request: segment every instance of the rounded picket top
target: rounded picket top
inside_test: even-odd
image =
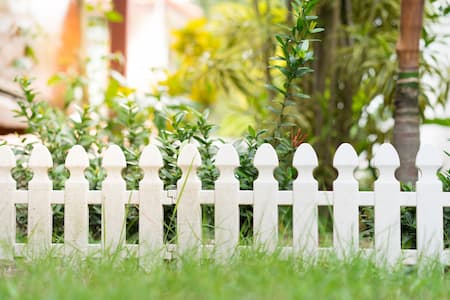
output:
[[[139,166],[143,168],[148,167],[155,167],[159,168],[163,167],[163,159],[161,154],[160,151],[156,145],[152,144],[150,144],[145,147],[142,152],[139,161]]]
[[[373,165],[378,168],[383,167],[394,167],[398,168],[400,166],[400,162],[398,154],[396,150],[391,143],[385,143],[380,146],[376,152],[372,161]]]
[[[103,167],[119,167],[123,168],[126,167],[126,160],[123,152],[119,146],[114,144],[111,144],[106,150],[103,155],[102,164]]]
[[[318,159],[317,155],[315,151],[311,145],[307,143],[302,143],[297,149],[294,155],[293,160],[293,165],[297,168],[306,167],[310,167],[314,168],[318,166]]]
[[[338,169],[341,167],[352,167],[356,168],[358,166],[359,162],[358,156],[356,152],[353,147],[349,144],[347,143],[342,143],[338,148],[334,156],[333,165],[335,167]]]
[[[223,144],[220,148],[216,156],[215,161],[215,165],[218,166],[223,166],[238,167],[239,165],[239,156],[236,150],[232,144]]]
[[[257,150],[254,159],[253,163],[255,167],[276,167],[279,165],[278,158],[277,154],[274,148],[270,144],[266,143],[263,143]]]
[[[441,167],[443,162],[443,158],[441,153],[433,146],[428,144],[424,144],[420,146],[417,156],[416,161],[416,165],[418,168],[429,167],[434,167],[437,169]]]
[[[12,150],[9,146],[5,145],[1,145],[3,146],[0,146],[0,168],[12,168],[16,166],[16,160]]]
[[[30,156],[29,165],[30,168],[51,168],[53,165],[53,161],[50,153],[47,147],[39,143],[33,145],[33,148]]]
[[[65,167],[69,169],[79,167],[83,168],[87,168],[89,165],[89,159],[87,154],[84,148],[80,145],[74,145],[69,151],[66,158],[65,163]]]
[[[195,168],[199,167],[201,164],[201,158],[197,148],[194,144],[186,144],[181,150],[177,161],[177,165],[180,167],[189,167],[191,166]]]

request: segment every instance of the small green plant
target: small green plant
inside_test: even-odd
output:
[[[264,137],[268,130],[259,130],[257,131],[253,128],[250,125],[246,134],[242,140],[236,142],[234,146],[238,149],[240,166],[236,170],[236,175],[240,182],[240,190],[253,190],[253,182],[256,180],[258,173],[257,169],[253,166],[253,160],[257,150],[261,144],[267,142],[267,139]]]
[[[273,145],[278,155],[280,161],[280,165],[275,172],[275,176],[279,182],[281,189],[291,189],[293,181],[297,175],[297,171],[291,164],[296,148],[306,139],[306,135],[297,126],[295,121],[298,114],[298,102],[310,98],[307,94],[304,93],[301,87],[306,75],[315,71],[309,66],[314,59],[314,53],[311,47],[311,43],[319,40],[311,38],[313,35],[321,32],[325,29],[316,26],[318,17],[311,14],[318,1],[313,1],[293,1],[293,18],[294,22],[286,33],[277,34],[275,37],[281,52],[279,55],[272,58],[274,62],[272,68],[277,69],[281,77],[281,84],[278,85],[274,84],[268,85],[269,89],[279,94],[281,97],[274,98],[272,105],[270,108],[274,115],[275,123],[270,135],[267,140]]]
[[[201,113],[190,107],[184,106],[171,107],[166,113],[166,121],[159,130],[159,134],[158,139],[160,143],[159,148],[163,157],[164,166],[160,172],[160,176],[164,183],[166,189],[176,189],[177,182],[181,177],[181,171],[177,166],[177,162],[178,156],[183,144],[196,141],[198,144],[198,148],[202,161],[202,166],[198,169],[198,174],[202,182],[203,189],[213,189],[215,180],[218,178],[218,172],[214,165],[214,158],[221,140],[212,136],[215,126],[207,121],[208,113]]]
[[[294,113],[289,112],[289,107],[294,107],[294,112],[298,101],[302,99],[310,99],[309,95],[303,93],[300,83],[306,75],[314,71],[309,65],[314,59],[314,53],[311,48],[311,42],[318,40],[309,38],[314,34],[322,32],[324,29],[317,26],[317,17],[310,14],[318,1],[294,1],[293,6],[294,17],[295,21],[287,33],[279,34],[275,36],[282,54],[272,58],[273,61],[281,63],[275,64],[271,67],[279,70],[282,80],[282,85],[269,85],[268,88],[282,95],[281,100],[276,100],[271,109],[277,118],[277,121],[271,135],[275,139],[274,143],[277,144],[285,137],[284,134],[289,132],[296,125],[290,120],[295,119]]]

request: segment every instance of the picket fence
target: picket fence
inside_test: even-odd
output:
[[[260,171],[252,191],[241,191],[233,170],[239,166],[238,154],[232,145],[226,144],[219,149],[214,163],[221,172],[213,190],[202,190],[200,180],[195,171],[202,164],[196,145],[186,144],[177,159],[183,175],[178,182],[176,191],[165,191],[158,173],[163,164],[161,154],[156,146],[150,145],[143,150],[139,163],[144,175],[138,191],[127,191],[121,172],[126,165],[124,154],[118,145],[112,145],[104,152],[102,164],[107,173],[100,192],[91,190],[83,173],[89,162],[87,154],[81,146],[74,146],[67,155],[65,166],[71,172],[63,191],[54,191],[47,172],[53,165],[50,153],[44,145],[36,144],[32,151],[28,166],[34,174],[27,190],[16,190],[16,183],[11,176],[11,170],[16,164],[14,155],[9,146],[0,146],[0,259],[12,259],[19,256],[34,256],[49,253],[56,255],[90,255],[122,249],[123,255],[137,255],[142,258],[152,255],[168,258],[191,251],[208,254],[222,260],[231,257],[239,248],[239,205],[253,205],[253,247],[270,252],[278,250],[278,205],[289,205],[293,206],[292,246],[280,248],[285,255],[298,254],[314,257],[322,253],[333,252],[342,257],[358,252],[373,256],[380,262],[392,264],[401,261],[407,264],[414,264],[423,259],[440,260],[443,264],[450,265],[450,249],[444,249],[443,207],[450,207],[450,193],[442,192],[442,185],[435,174],[441,165],[441,153],[429,145],[421,147],[417,157],[417,163],[420,173],[415,192],[401,192],[399,182],[393,177],[400,160],[391,144],[384,144],[379,147],[372,164],[380,171],[372,192],[360,192],[353,172],[358,165],[358,156],[350,144],[341,144],[334,157],[334,166],[338,171],[338,176],[333,185],[333,191],[320,191],[312,173],[318,164],[316,153],[310,145],[305,143],[297,149],[292,163],[300,174],[293,184],[293,191],[279,191],[273,172],[278,165],[277,154],[269,144],[262,144],[254,157],[254,166]],[[401,206],[416,207],[417,225],[417,249],[401,249],[401,233],[400,210]],[[359,249],[359,206],[374,206],[374,228],[374,249]],[[333,206],[333,248],[319,248],[318,209],[320,205]],[[136,204],[139,208],[139,245],[125,244],[125,204]],[[88,244],[89,221],[88,210],[89,204],[102,204],[102,240],[100,244]],[[165,245],[163,237],[164,205],[175,205],[177,209],[176,244]],[[214,204],[214,241],[208,245],[202,245],[201,204]],[[52,204],[64,204],[64,243],[52,245]],[[26,244],[16,242],[16,204],[28,204],[28,240]]]

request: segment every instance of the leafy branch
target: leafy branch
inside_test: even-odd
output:
[[[292,128],[296,125],[288,121],[291,115],[287,112],[287,108],[296,105],[298,99],[308,99],[310,95],[304,94],[298,82],[301,79],[314,70],[307,65],[314,60],[314,55],[310,47],[311,42],[319,40],[315,39],[309,39],[312,35],[323,31],[324,29],[317,26],[317,16],[310,15],[318,0],[310,1],[294,1],[293,6],[293,12],[295,15],[295,23],[287,33],[277,34],[275,37],[282,53],[271,60],[282,63],[271,66],[271,68],[276,69],[280,72],[283,77],[283,86],[271,85],[266,86],[270,89],[282,95],[282,99],[274,101],[275,106],[270,109],[277,115],[278,120],[272,134],[272,139],[279,140],[284,132],[283,128]]]

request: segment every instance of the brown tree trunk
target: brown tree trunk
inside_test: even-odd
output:
[[[353,84],[353,78],[349,78],[345,73],[345,70],[337,68],[336,73],[339,77],[340,82],[338,90],[338,94],[337,98],[341,100],[337,104],[336,125],[338,142],[352,142],[350,138],[350,131],[354,121],[353,118],[353,99],[355,88]],[[353,26],[352,5],[351,0],[341,0],[341,23],[345,26]],[[341,35],[339,39],[339,49],[344,48],[349,48],[354,44],[350,34],[341,30]]]
[[[341,0],[335,0],[331,1],[325,1],[319,6],[317,14],[321,23],[320,26],[326,29],[319,38],[322,42],[314,44],[314,51],[315,59],[313,67],[315,69],[312,90],[312,95],[315,100],[313,136],[317,138],[317,142],[314,145],[319,157],[319,166],[316,173],[323,174],[322,188],[331,189],[336,173],[332,167],[333,155],[338,143],[337,138],[342,138],[334,134],[334,130],[336,127],[335,120],[336,110],[337,78],[336,69],[332,67],[337,58],[338,35],[338,31],[341,25],[340,14]]]
[[[122,22],[110,22],[110,34],[111,38],[110,43],[111,43],[110,47],[111,53],[121,53],[123,57],[123,62],[113,61],[111,63],[111,69],[117,71],[123,75],[126,76],[127,40],[127,24],[128,0],[113,0],[113,6],[116,11],[123,17]]]
[[[415,161],[420,142],[420,136],[419,127],[420,121],[418,101],[419,92],[418,88],[419,42],[422,28],[424,0],[401,0],[400,36],[397,45],[397,51],[399,63],[399,76],[396,85],[395,104],[394,116],[395,122],[393,132],[393,143],[400,157],[400,167],[397,172],[397,176],[400,181],[406,183],[415,183],[417,179],[417,170],[415,166]]]

